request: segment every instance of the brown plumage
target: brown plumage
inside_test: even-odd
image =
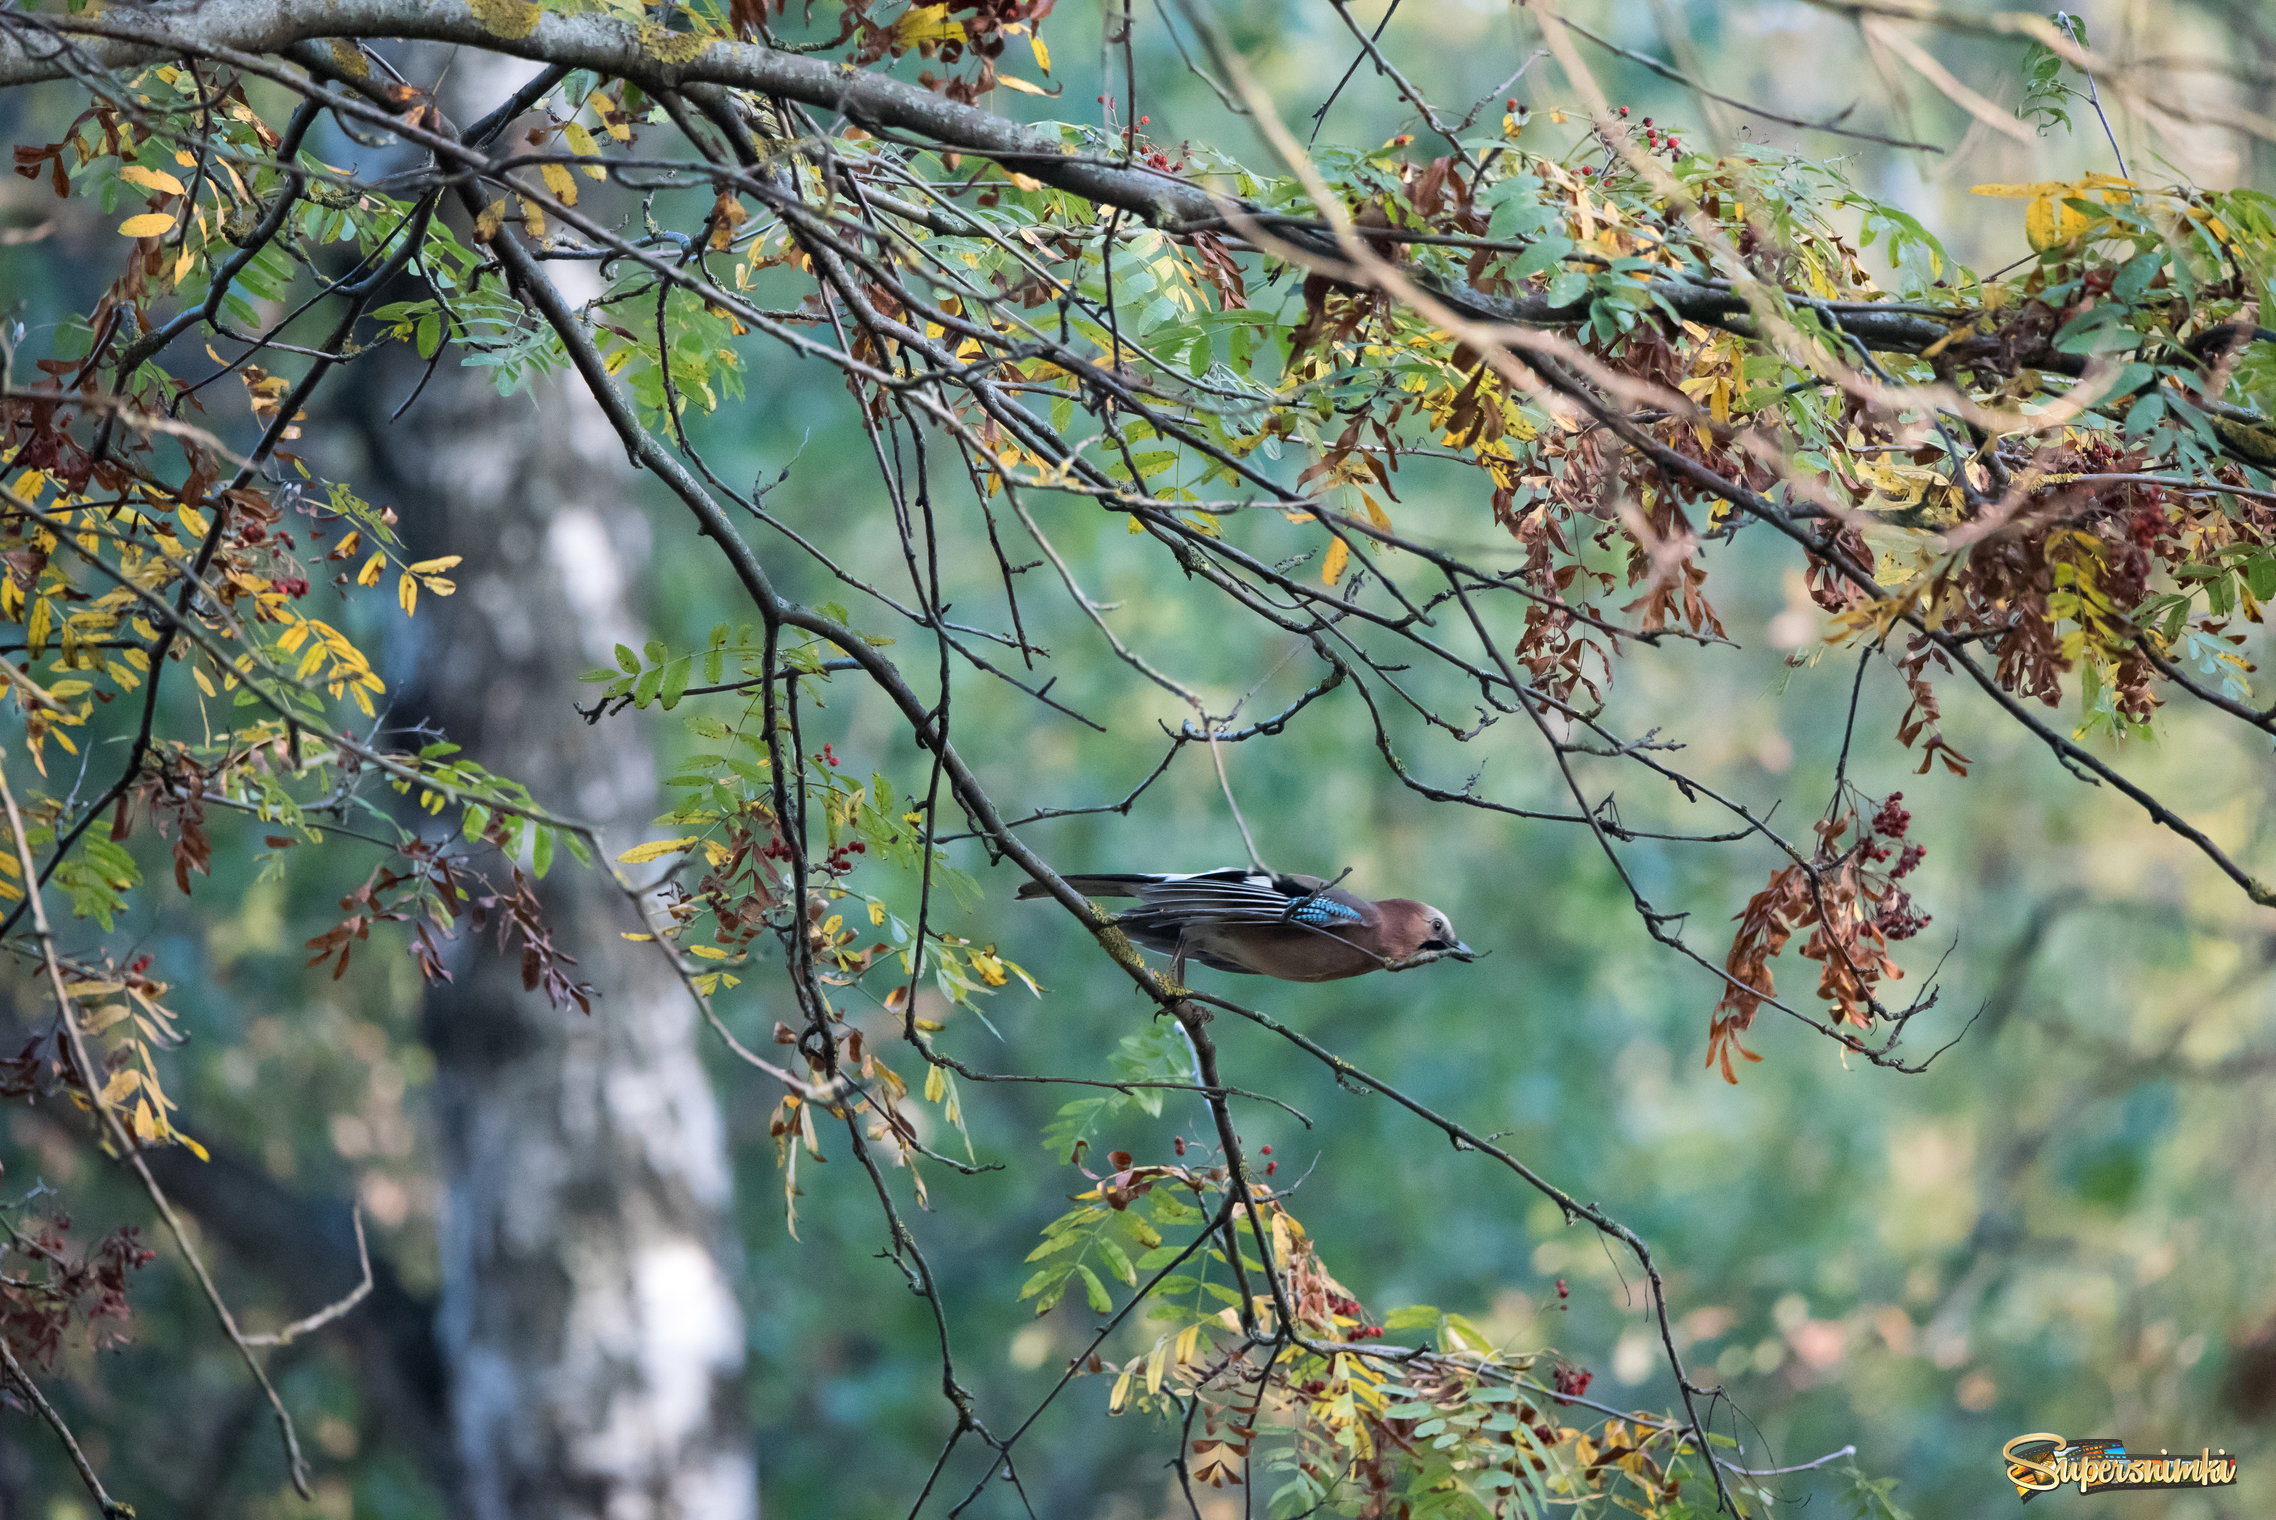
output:
[[[1402,897],[1371,902],[1313,876],[1227,869],[1193,874],[1119,873],[1068,876],[1066,882],[1088,898],[1136,897],[1141,903],[1114,920],[1139,945],[1173,956],[1172,980],[1181,980],[1183,963],[1189,959],[1219,970],[1304,982],[1337,980],[1400,964],[1421,955],[1444,955],[1467,961],[1475,954],[1455,936],[1445,915],[1428,904]],[[1030,882],[1018,889],[1020,899],[1047,895],[1041,884]]]

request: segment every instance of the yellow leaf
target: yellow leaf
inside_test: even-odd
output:
[[[203,694],[209,698],[218,695],[212,683],[203,670],[193,664],[192,669],[193,679]]]
[[[547,224],[543,209],[526,197],[519,197],[523,218],[525,231],[530,237],[542,239],[546,236]]]
[[[1017,189],[1031,193],[1038,191],[1042,188],[1041,182],[1029,176],[1017,172],[1007,171],[1008,177]]]
[[[1048,76],[1051,66],[1049,52],[1043,40],[1038,35],[1031,37],[1031,48],[1040,71]]]
[[[1009,74],[998,74],[997,84],[1021,93],[1038,96],[1048,96],[1052,93],[1031,82]]]
[[[366,562],[359,572],[356,579],[359,586],[370,587],[377,584],[384,570],[386,559],[384,552],[375,552]]]
[[[648,933],[620,932],[620,938],[634,942],[653,942],[654,936]]]
[[[450,569],[462,562],[463,557],[458,555],[451,555],[412,563],[406,567],[409,572],[422,575],[433,575]]]
[[[715,840],[703,840],[701,846],[709,864],[715,869],[724,866],[732,857],[732,851]]]
[[[617,858],[620,862],[637,864],[651,862],[663,856],[681,851],[697,843],[694,836],[653,841],[632,848],[620,854]]]
[[[121,169],[120,177],[127,182],[148,190],[161,191],[177,195],[186,194],[185,188],[179,179],[168,173],[149,169],[136,164],[130,164]]]
[[[631,133],[616,104],[606,95],[597,90],[588,98],[588,102],[599,115],[612,139],[624,143],[631,142]]]
[[[716,961],[732,959],[731,953],[716,946],[705,944],[691,943],[686,948],[692,954],[702,959]]]
[[[572,150],[581,156],[596,157],[600,151],[597,143],[588,130],[579,123],[572,121],[564,125],[563,134]],[[605,178],[606,169],[597,164],[582,166],[587,176],[596,180]]]
[[[1339,581],[1348,562],[1350,552],[1347,544],[1340,537],[1330,545],[1324,563],[1321,578],[1321,584],[1332,586]]]
[[[2045,181],[2022,184],[1984,184],[1971,187],[1971,193],[1995,198],[2026,199],[2025,228],[2027,241],[2036,252],[2056,247],[2087,231],[2098,218],[2067,202],[2099,198],[2105,204],[2123,204],[2132,200],[2133,182],[2114,176],[2094,174],[2075,181]]]
[[[412,575],[405,573],[400,577],[398,597],[399,603],[407,617],[414,614],[417,595],[418,583]]]
[[[541,165],[541,174],[549,190],[566,205],[575,206],[577,199],[577,187],[567,165],[556,162],[549,162]]]
[[[503,222],[506,210],[506,201],[502,198],[492,201],[478,216],[473,229],[477,240],[487,242],[496,236]]]
[[[118,226],[120,234],[132,238],[158,237],[175,226],[177,218],[170,212],[146,212],[128,218]]]
[[[962,22],[947,19],[948,5],[943,3],[910,8],[894,25],[894,32],[901,43],[912,46],[921,42],[967,41],[967,35]]]
[[[928,1070],[924,1091],[925,1101],[938,1104],[946,1092],[946,1076],[945,1069],[933,1064]]]

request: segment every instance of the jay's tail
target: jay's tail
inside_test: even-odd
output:
[[[1141,887],[1162,880],[1160,874],[1144,873],[1117,873],[1089,875],[1070,875],[1063,878],[1073,890],[1089,898],[1141,896]],[[1047,890],[1041,883],[1030,881],[1020,885],[1015,895],[1018,899],[1032,899],[1047,896]]]

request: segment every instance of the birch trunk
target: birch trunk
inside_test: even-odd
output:
[[[635,925],[615,889],[562,854],[542,892],[555,937],[599,991],[590,1016],[522,988],[517,956],[462,944],[452,983],[428,990],[423,1025],[437,1062],[435,1105],[446,1194],[437,1334],[447,1367],[464,1512],[479,1520],[755,1520],[759,1501],[743,1391],[744,1327],[734,1288],[730,1180],[721,1115],[698,1055],[696,1014],[668,966],[619,936]],[[647,536],[623,450],[573,375],[540,381],[513,399],[496,396],[487,371],[445,364],[403,422],[385,425],[387,399],[367,389],[365,439],[420,555],[463,554],[455,597],[422,603],[413,625],[419,709],[483,764],[527,783],[543,805],[602,825],[619,850],[636,841],[658,807],[652,758],[630,723],[586,724],[573,709],[581,671],[611,662],[615,642],[643,643],[633,603]],[[453,114],[468,120],[511,92],[518,78],[460,55]]]

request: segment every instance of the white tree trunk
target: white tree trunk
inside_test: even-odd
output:
[[[562,852],[542,892],[555,937],[599,991],[590,1016],[522,989],[518,954],[462,943],[451,983],[429,989],[424,1024],[438,1064],[435,1096],[445,1188],[438,1337],[447,1363],[465,1512],[481,1520],[755,1520],[759,1501],[743,1391],[744,1325],[734,1289],[730,1176],[719,1109],[697,1054],[698,1020],[681,985],[656,955],[619,937],[636,926],[615,889]],[[540,381],[519,397],[499,399],[485,371],[445,362],[418,404],[394,426],[366,418],[371,461],[421,555],[463,554],[455,597],[422,601],[413,625],[420,707],[477,760],[530,786],[542,805],[602,825],[620,849],[637,840],[659,805],[650,753],[629,721],[588,726],[573,710],[581,671],[610,663],[615,642],[643,643],[631,601],[648,542],[623,451],[573,375]],[[445,106],[460,121],[490,109],[519,78],[461,55]],[[389,404],[367,389],[364,407]]]
[[[750,1520],[758,1508],[742,1395],[744,1333],[726,1248],[731,1191],[720,1112],[697,1054],[698,1021],[683,989],[660,959],[619,937],[633,923],[615,892],[563,856],[543,891],[554,932],[600,992],[590,1016],[521,989],[518,956],[472,946],[426,1001],[446,1183],[439,1337],[452,1374],[452,1416],[470,1509],[477,1520]],[[596,408],[572,383],[542,385],[536,399],[499,400],[476,370],[421,405],[409,460],[449,536],[423,551],[464,553],[459,595],[420,613],[436,643],[424,651],[427,708],[471,754],[628,845],[657,809],[651,758],[628,724],[588,726],[572,711],[580,671],[610,662],[614,642],[642,643],[627,601],[646,544],[623,457]]]

